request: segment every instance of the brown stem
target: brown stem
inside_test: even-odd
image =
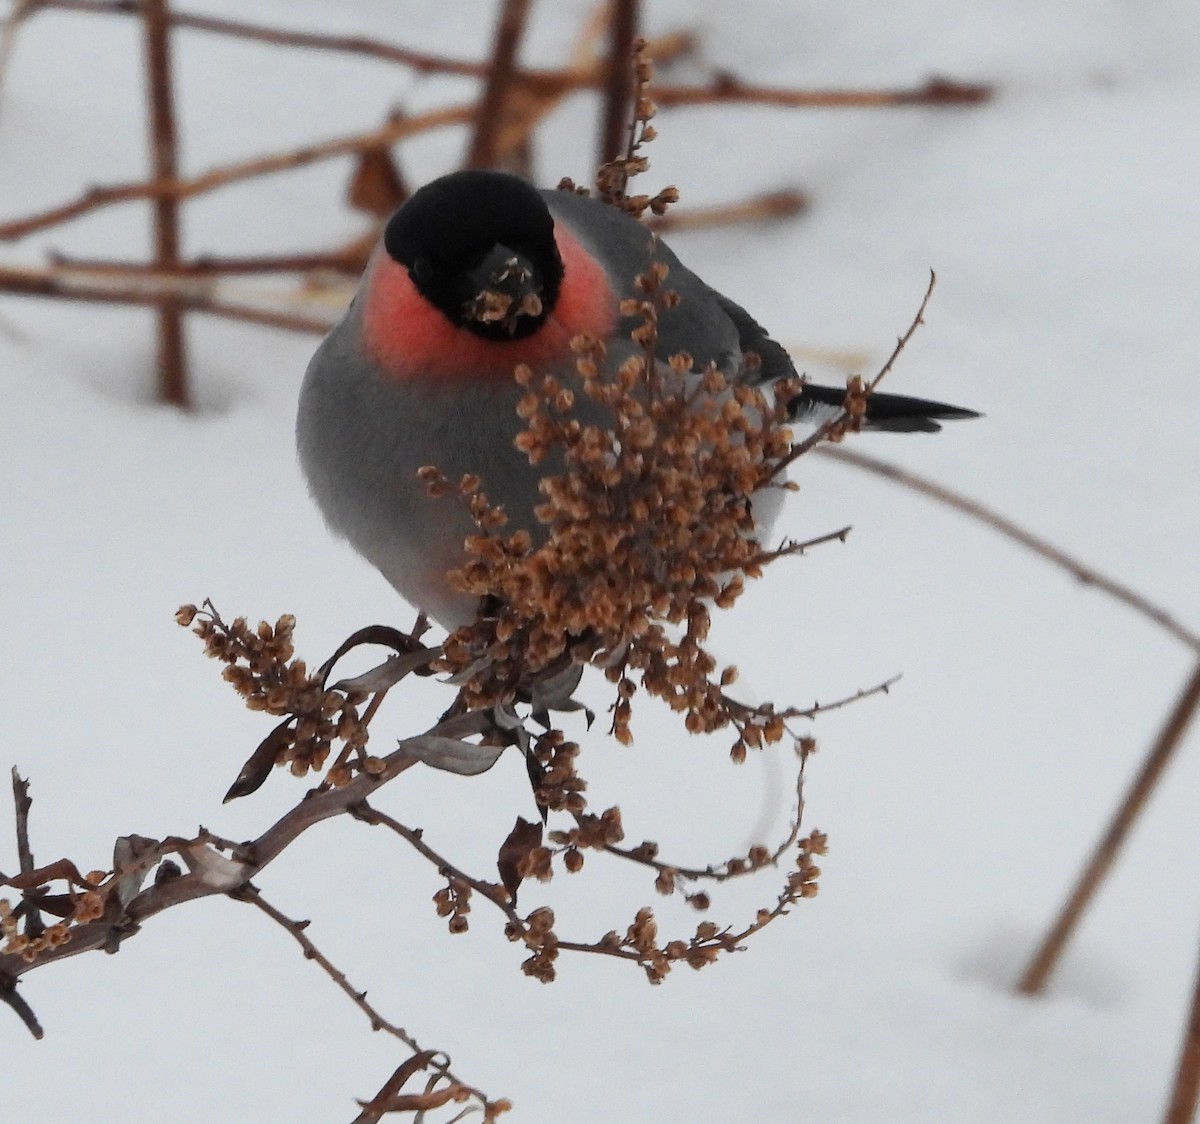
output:
[[[929,283],[916,314],[904,334],[900,337],[885,363],[866,385],[866,393],[873,392],[891,370],[919,327],[924,324],[924,314],[936,285],[936,274],[931,269]],[[823,443],[832,432],[846,425],[851,419],[850,413],[844,408],[841,413],[822,424],[806,439],[795,444],[781,463],[776,475],[797,459]]]
[[[150,140],[152,175],[156,182],[174,181],[177,177],[177,141],[173,95],[168,0],[147,0],[143,6],[146,72],[150,117]],[[183,309],[177,301],[168,297],[158,305],[157,389],[159,401],[185,408],[189,405]],[[179,260],[178,210],[179,201],[171,195],[157,195],[153,201],[154,233],[154,262],[166,271],[172,269]]]
[[[936,78],[931,79],[923,86],[909,89],[844,91],[834,90],[801,90],[755,86],[730,75],[718,75],[708,86],[655,85],[652,98],[659,108],[705,105],[730,102],[787,107],[830,108],[876,108],[902,106],[979,104],[990,99],[993,90],[986,85],[955,82]]]
[[[1200,1101],[1200,964],[1198,964],[1190,1011],[1182,1045],[1175,1079],[1169,1104],[1164,1119],[1164,1124],[1190,1124],[1195,1119],[1197,1106]]]
[[[105,259],[83,258],[56,252],[49,255],[52,265],[71,272],[108,275],[116,277],[140,277],[152,274],[160,274],[178,277],[272,273],[295,273],[328,270],[358,276],[365,263],[364,247],[356,243],[337,250],[273,255],[251,255],[225,256],[202,254],[191,259],[178,261],[165,269],[156,263],[122,259]]]
[[[13,240],[80,216],[107,205],[167,195],[180,200],[190,198],[245,179],[286,170],[396,142],[425,131],[470,122],[475,115],[475,105],[465,104],[438,108],[426,113],[395,120],[371,132],[340,137],[290,150],[220,166],[193,177],[177,180],[131,182],[91,188],[74,200],[0,225],[0,240]]]
[[[233,20],[174,11],[169,18],[173,26],[273,44],[313,50],[327,50],[364,55],[403,64],[421,73],[448,73],[480,78],[486,71],[486,64],[433,55],[362,37],[302,32]],[[144,6],[140,0],[32,0],[29,9],[55,9],[101,14],[140,15]]]
[[[148,918],[179,904],[217,894],[228,894],[239,887],[226,884],[200,870],[157,882],[131,899],[118,922],[107,918],[72,926],[69,942],[43,950],[32,963],[13,953],[0,953],[0,986],[7,986],[28,971],[59,960],[102,948],[112,952]],[[379,787],[418,763],[401,748],[383,759],[383,771],[372,774],[362,773],[344,787],[312,793],[253,841],[242,846],[236,858],[244,864],[242,885],[255,877],[305,831],[326,819],[345,813]],[[210,846],[210,839],[205,834],[194,840],[171,839],[162,841],[143,861],[147,862],[192,848]]]
[[[1047,561],[1065,570],[1081,583],[1101,590],[1154,623],[1196,652],[1200,652],[1200,636],[1174,619],[1167,611],[1121,583],[1104,575],[978,502],[933,481],[910,472],[888,462],[844,447],[825,446],[815,451],[819,455],[879,476],[935,500],[980,522]]]
[[[603,119],[601,131],[598,166],[614,161],[625,151],[628,132],[631,126],[631,101],[633,94],[633,63],[634,45],[639,24],[639,0],[614,0],[610,20],[609,49],[606,64]]]
[[[487,78],[490,63],[433,55],[375,39],[302,32],[189,13],[171,12],[172,26],[309,50],[329,50],[376,58],[405,65],[421,73],[448,73],[468,77]],[[539,69],[519,72],[518,81],[539,97],[555,97],[580,88],[600,89],[604,79],[600,66],[588,63],[575,69]],[[139,0],[21,0],[21,6],[12,14],[14,23],[25,14],[41,9],[58,9],[104,14],[138,15],[140,10]],[[662,64],[692,52],[695,39],[686,32],[676,32],[653,39],[650,53]]]
[[[476,119],[474,131],[465,164],[468,168],[492,168],[502,161],[505,154],[501,143],[508,117],[507,109],[516,73],[516,56],[523,34],[529,8],[529,0],[505,0],[498,21],[493,51],[486,84]]]
[[[280,329],[315,334],[325,334],[329,329],[331,320],[240,305],[217,299],[195,286],[171,285],[172,278],[159,277],[152,284],[143,279],[140,283],[108,284],[89,278],[75,277],[53,270],[26,269],[0,266],[0,291],[28,296],[64,299],[93,303],[129,304],[156,307],[168,299],[188,310]]]
[[[658,232],[701,229],[738,223],[765,221],[792,217],[807,209],[809,200],[804,193],[792,188],[760,194],[744,200],[705,207],[674,207],[666,215],[646,217],[645,225]]]
[[[11,773],[15,811],[15,821],[19,867],[22,873],[30,873],[35,867],[33,855],[29,840],[28,819],[32,803],[29,793],[29,782],[19,776],[14,766]]]
[[[1111,867],[1139,814],[1159,781],[1188,727],[1200,702],[1200,663],[1198,663],[1167,718],[1160,732],[1091,857],[1085,866],[1061,911],[1017,983],[1018,993],[1033,995],[1041,992],[1085,910]],[[1186,1117],[1177,1117],[1180,1121],[1192,1119],[1190,1114]]]

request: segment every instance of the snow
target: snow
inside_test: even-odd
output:
[[[850,540],[773,570],[720,625],[716,642],[760,695],[790,702],[832,698],[904,672],[893,692],[818,719],[805,822],[831,833],[820,894],[719,965],[650,987],[626,964],[565,956],[553,987],[526,980],[497,920],[477,904],[468,935],[451,938],[433,912],[434,872],[379,831],[339,820],[312,830],[257,882],[380,1007],[526,1121],[1119,1121],[1155,1119],[1164,1104],[1193,979],[1197,914],[1194,732],[1155,797],[1043,999],[1015,998],[1010,987],[1189,672],[1187,649],[1133,614],[954,514],[848,469],[810,459],[779,530],[802,537],[853,523]],[[939,281],[925,325],[888,379],[891,389],[960,402],[988,415],[932,438],[864,438],[859,447],[968,492],[1198,623],[1200,291],[1200,9],[1181,0],[1076,4],[1060,0],[718,4],[648,2],[650,31],[695,25],[703,59],[756,82],[819,87],[915,85],[932,73],[996,84],[996,99],[976,108],[833,112],[724,107],[663,113],[650,176],[699,204],[793,184],[812,193],[812,212],[793,221],[675,236],[673,247],[829,379],[842,373],[811,354],[849,351],[872,371],[913,316],[932,266]],[[198,823],[232,839],[254,836],[300,797],[301,783],[280,772],[255,796],[222,808],[220,798],[265,725],[242,709],[172,612],[209,595],[227,616],[297,614],[301,649],[318,659],[360,624],[411,619],[379,577],[326,534],[306,496],[290,444],[294,399],[313,339],[194,317],[188,323],[200,410],[184,417],[148,402],[151,326],[146,312],[0,298],[0,756],[32,781],[34,853],[103,868],[115,835],[187,833]],[[48,1031],[39,1044],[12,1018],[2,1021],[4,1117],[14,1120],[347,1120],[402,1058],[262,916],[214,899],[160,915],[116,957],[81,956],[30,974],[21,986]],[[144,165],[136,23],[53,12],[22,30],[0,100],[0,215],[11,216],[73,196],[81,185],[140,177]],[[177,39],[187,169],[376,125],[394,104],[413,110],[470,96],[469,82],[419,79],[391,66],[182,34]],[[631,838],[654,837],[679,861],[714,862],[781,828],[789,765],[767,754],[738,770],[643,702],[633,751],[591,740],[592,806],[621,803]],[[347,166],[341,161],[220,191],[186,208],[189,250],[250,252],[332,244],[359,228],[340,200]],[[515,814],[531,811],[519,761],[506,759],[482,779],[409,772],[378,800],[469,869],[485,872]],[[192,10],[400,40],[413,46],[479,58],[489,39],[493,6],[343,2],[196,3]],[[521,907],[553,903],[564,935],[597,936],[651,903],[668,931],[689,933],[697,918],[629,870],[591,858],[584,875],[525,890]],[[145,252],[145,210],[127,205],[0,249],[0,262],[39,262],[48,247],[100,255]],[[595,104],[566,98],[537,146],[541,178],[588,177]],[[528,59],[562,62],[590,5],[574,0],[535,8]],[[404,146],[404,168],[416,183],[455,165],[464,136],[445,131]],[[772,875],[715,891],[714,918],[737,922],[775,897]],[[384,712],[393,737],[443,700],[431,689]]]

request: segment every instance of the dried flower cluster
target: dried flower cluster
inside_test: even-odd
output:
[[[658,925],[650,907],[641,907],[623,935],[613,929],[593,944],[584,946],[560,940],[555,930],[555,913],[547,907],[539,907],[524,918],[511,916],[505,931],[510,941],[523,941],[532,954],[521,966],[524,973],[542,982],[553,982],[556,977],[556,963],[561,950],[580,948],[638,962],[650,983],[661,983],[676,963],[684,963],[697,970],[715,962],[721,954],[738,950],[746,939],[789,911],[798,901],[816,896],[820,871],[814,857],[826,853],[826,836],[818,830],[799,840],[795,865],[773,907],[759,909],[753,922],[737,932],[708,920],[699,923],[693,936],[687,939],[673,939],[660,943]]]
[[[226,664],[222,677],[234,687],[249,709],[287,718],[259,748],[268,750],[269,760],[261,763],[268,769],[277,764],[287,764],[294,775],[301,776],[323,767],[335,740],[343,741],[345,748],[327,778],[333,785],[348,783],[352,773],[348,763],[351,752],[358,755],[359,763],[370,764],[361,753],[370,735],[359,711],[367,693],[326,688],[322,674],[310,673],[304,660],[294,658],[294,617],[284,614],[273,626],[262,620],[255,629],[241,616],[226,624],[209,602],[202,608],[189,604],[178,609],[175,620],[183,627],[188,627],[204,641],[206,654]]]
[[[715,368],[694,372],[692,358],[682,353],[665,364],[654,361],[658,310],[674,306],[678,297],[664,287],[666,267],[660,264],[637,281],[643,297],[625,303],[621,311],[642,321],[632,334],[638,350],[613,370],[600,340],[576,338],[578,389],[518,367],[516,378],[527,391],[518,408],[527,425],[517,444],[534,464],[555,458],[565,470],[544,480],[537,517],[547,530],[542,543],[523,531],[504,537],[504,512],[492,507],[475,476],[458,482],[479,530],[466,544],[470,560],[451,579],[490,608],[474,624],[455,633],[445,645],[444,670],[479,669],[466,688],[466,703],[475,708],[510,701],[529,683],[572,662],[598,664],[616,688],[612,730],[621,742],[630,742],[631,701],[638,684],[685,715],[690,732],[708,732],[732,725],[738,730],[732,754],[784,737],[783,716],[770,709],[741,707],[723,693],[737,675],[731,666],[721,670],[703,646],[710,624],[710,606],[729,607],[772,555],[758,544],[751,500],[762,489],[774,486],[793,444],[786,423],[790,388],[781,388],[771,402],[757,387],[732,382]],[[590,416],[601,412],[607,424],[586,424],[577,417],[577,393],[586,397]],[[431,468],[424,478],[437,495],[450,486]]]
[[[7,899],[0,899],[0,954],[20,956],[26,963],[33,963],[44,951],[64,945],[71,939],[71,926],[78,924],[85,924],[99,917],[103,910],[103,898],[96,890],[89,890],[77,897],[75,905],[64,920],[44,927],[37,935],[19,932],[19,913]],[[88,876],[99,881],[106,877],[101,871]]]
[[[598,197],[606,203],[619,208],[639,220],[648,212],[656,216],[663,216],[669,207],[679,201],[679,190],[673,186],[663,188],[653,196],[645,194],[628,195],[628,181],[649,169],[649,160],[640,150],[655,138],[658,132],[651,123],[658,110],[648,92],[653,76],[653,63],[643,38],[635,41],[634,62],[635,87],[633,113],[627,149],[623,155],[603,165],[598,171],[596,185]],[[588,189],[577,186],[570,178],[563,178],[558,185],[561,190],[568,190],[588,195]]]

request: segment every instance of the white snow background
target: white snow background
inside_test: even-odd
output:
[[[437,875],[393,837],[345,820],[314,828],[257,882],[380,1007],[490,1094],[514,1099],[514,1121],[1120,1122],[1153,1120],[1162,1112],[1193,980],[1197,929],[1197,736],[1185,745],[1043,999],[1017,999],[1010,988],[1190,669],[1187,650],[1140,618],[953,513],[848,469],[808,458],[779,532],[803,537],[853,523],[849,541],[775,567],[719,626],[717,644],[759,694],[782,702],[832,698],[904,672],[894,691],[817,720],[805,823],[831,834],[820,894],[715,967],[677,970],[657,989],[624,962],[564,955],[554,986],[527,980],[496,916],[477,901],[469,935],[450,938],[430,903]],[[901,0],[888,4],[651,0],[647,29],[695,28],[703,59],[757,83],[807,87],[912,86],[934,73],[996,84],[991,104],[961,109],[806,111],[730,106],[663,113],[648,184],[676,183],[695,205],[798,184],[813,194],[812,211],[796,220],[676,236],[683,259],[796,349],[858,352],[870,374],[915,312],[931,266],[940,279],[926,322],[890,377],[887,389],[956,401],[988,415],[929,438],[861,438],[856,446],[963,489],[1200,624],[1200,381],[1200,8],[1184,0]],[[293,400],[315,339],[193,316],[187,325],[200,409],[184,416],[148,401],[153,322],[146,312],[0,297],[0,762],[32,780],[34,854],[105,868],[119,833],[255,835],[298,799],[305,784],[278,771],[257,795],[222,808],[220,797],[267,726],[243,708],[172,612],[209,595],[227,617],[297,614],[299,648],[315,662],[363,623],[410,623],[411,612],[367,565],[328,536],[308,500],[292,451]],[[35,1043],[15,1018],[0,1019],[0,1117],[15,1121],[348,1121],[402,1056],[262,914],[215,898],[157,916],[113,958],[91,953],[29,974],[21,987],[48,1031]],[[137,21],[44,13],[21,32],[0,103],[0,216],[11,217],[146,170]],[[185,171],[376,125],[391,105],[414,109],[470,96],[469,82],[421,79],[391,65],[181,33],[175,37]],[[621,803],[630,840],[652,837],[678,862],[713,863],[785,828],[788,764],[771,753],[735,769],[723,745],[688,741],[654,702],[641,703],[629,751],[594,736],[585,758],[594,809]],[[331,245],[361,228],[342,202],[346,160],[221,190],[185,207],[186,250],[253,252]],[[484,876],[515,814],[532,810],[516,756],[477,780],[412,771],[377,799],[468,869]],[[494,4],[194,0],[191,9],[320,30],[372,34],[468,58],[487,53]],[[591,857],[582,875],[524,889],[522,907],[553,903],[562,935],[595,938],[653,904],[667,935],[689,935],[699,917],[655,893],[642,871]],[[123,257],[147,252],[147,209],[129,204],[1,248],[0,260],[39,262],[48,248]],[[570,97],[540,134],[539,177],[590,176],[596,102]],[[589,3],[537,4],[523,57],[546,65],[564,61]],[[458,164],[466,134],[434,133],[400,149],[405,171],[419,183]],[[716,889],[713,918],[739,924],[773,899],[779,879],[769,871],[750,885]],[[409,733],[444,697],[430,690],[418,705],[394,697],[373,729],[378,739]],[[1,869],[16,867],[10,812],[3,812]]]

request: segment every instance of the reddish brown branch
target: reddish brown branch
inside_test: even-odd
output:
[[[1200,964],[1198,964],[1191,1005],[1170,1100],[1163,1124],[1190,1124],[1196,1117],[1197,1106],[1200,1101]]]
[[[308,50],[328,50],[369,56],[402,64],[422,73],[447,73],[480,78],[486,73],[486,64],[434,55],[363,37],[333,35],[303,32],[233,20],[174,11],[170,16],[171,26],[284,46],[298,47]],[[142,0],[31,0],[29,10],[53,9],[102,14],[139,15],[143,9]]]
[[[152,176],[156,182],[173,182],[177,177],[177,145],[172,78],[168,0],[146,0],[143,11]],[[157,392],[160,402],[187,408],[189,400],[182,306],[172,298],[166,298],[157,307],[158,330],[157,353]],[[178,200],[172,195],[158,195],[153,200],[155,264],[168,272],[179,261]]]
[[[242,846],[235,857],[227,861],[213,851],[214,841],[205,833],[192,840],[170,838],[149,848],[138,861],[151,867],[160,859],[171,854],[198,855],[216,864],[234,865],[235,873],[224,880],[202,866],[180,876],[159,881],[131,898],[116,921],[108,917],[72,926],[70,941],[42,951],[32,963],[13,953],[0,953],[0,984],[11,982],[36,967],[101,948],[113,951],[149,917],[179,904],[217,894],[227,894],[240,888],[278,857],[296,838],[318,823],[344,813],[380,786],[418,763],[402,748],[382,759],[382,771],[360,774],[345,786],[314,793],[284,815],[255,840]]]
[[[982,504],[944,486],[885,461],[842,446],[836,447],[825,446],[815,451],[820,455],[886,479],[937,501],[980,522],[1047,561],[1065,570],[1081,583],[1099,589],[1154,623],[1195,651],[1200,652],[1200,636],[1173,618],[1167,611],[1118,581],[1106,576]]]
[[[986,102],[992,95],[991,87],[980,84],[962,83],[934,77],[920,87],[894,90],[797,90],[748,84],[731,75],[722,74],[705,86],[675,85],[655,85],[652,97],[659,108],[694,106],[733,102],[768,106],[822,108],[871,108],[932,105],[968,105]]]
[[[1104,834],[1081,873],[1064,906],[1017,983],[1019,993],[1033,995],[1041,992],[1082,916],[1115,860],[1136,820],[1172,758],[1200,704],[1200,662],[1176,702]],[[1168,1118],[1173,1121],[1191,1120],[1191,1112],[1186,1116]]]
[[[631,107],[634,85],[633,57],[639,22],[639,0],[613,0],[610,22],[609,45],[606,63],[604,100],[598,168],[615,160],[625,152],[632,119]]]
[[[364,240],[335,250],[272,255],[249,255],[227,256],[203,254],[191,259],[177,261],[165,269],[153,262],[144,262],[125,259],[105,259],[83,258],[53,251],[49,256],[52,265],[65,272],[81,274],[97,274],[119,277],[165,276],[174,278],[273,273],[296,273],[326,270],[356,276],[361,273],[367,259],[368,243]]]
[[[0,240],[13,240],[83,215],[107,205],[168,195],[181,200],[197,196],[245,179],[296,168],[395,142],[428,130],[467,123],[473,119],[475,106],[466,104],[439,108],[426,113],[391,121],[386,125],[371,132],[346,136],[252,159],[219,166],[197,176],[176,180],[131,182],[90,188],[75,200],[0,225]]]
[[[649,216],[644,220],[647,226],[658,232],[703,229],[737,223],[768,221],[793,217],[807,208],[809,200],[804,193],[793,189],[785,189],[764,193],[744,200],[705,207],[676,206],[663,216]]]
[[[491,63],[465,165],[470,168],[491,168],[497,166],[503,154],[501,141],[509,115],[509,104],[516,73],[516,56],[523,36],[530,0],[505,0],[498,21]]]
[[[200,288],[172,283],[172,278],[151,276],[122,283],[107,283],[95,278],[72,277],[52,270],[25,269],[0,266],[0,291],[18,295],[72,300],[90,303],[120,304],[157,307],[168,299],[187,310],[289,331],[323,334],[329,330],[331,320],[231,303],[214,297]]]

